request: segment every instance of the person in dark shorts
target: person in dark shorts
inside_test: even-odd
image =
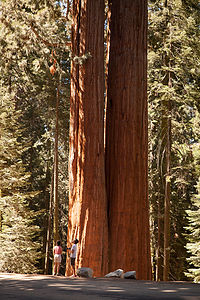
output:
[[[75,264],[77,249],[77,243],[79,242],[78,239],[75,239],[73,242],[73,244],[71,248],[70,260],[72,269],[73,271],[73,275],[71,275],[76,277],[77,275],[76,276]]]

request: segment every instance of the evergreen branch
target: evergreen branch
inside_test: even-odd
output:
[[[46,46],[50,47],[57,48],[59,44],[57,43],[52,43],[46,40],[42,37],[41,37],[34,27],[33,27],[32,23],[30,23],[30,27],[33,32],[37,37],[37,38],[43,42]],[[71,46],[71,42],[66,42],[65,45],[70,47]]]

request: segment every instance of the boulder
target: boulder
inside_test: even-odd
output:
[[[123,270],[122,269],[118,269],[105,275],[106,278],[121,278],[123,274]]]
[[[90,268],[84,267],[80,267],[82,268],[78,268],[77,273],[77,274],[79,277],[92,278],[93,276],[93,270]]]
[[[124,279],[136,279],[136,271],[130,271],[126,272],[123,276]]]

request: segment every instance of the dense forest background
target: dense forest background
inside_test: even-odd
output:
[[[59,235],[63,248],[67,246],[68,177],[69,111],[71,49],[70,51],[71,27],[71,1],[57,1],[49,0],[39,1],[27,0],[19,1],[1,1],[0,28],[0,102],[0,223],[0,271],[7,272],[34,273],[51,273],[52,263],[52,247]],[[169,236],[170,280],[189,280],[200,281],[200,107],[199,95],[200,85],[200,6],[198,0],[155,0],[148,3],[148,90],[149,136],[149,189],[152,268],[154,280],[163,280],[163,261],[166,239],[164,219],[169,219],[168,238]],[[73,57],[79,65],[91,57],[86,55],[82,57]],[[105,9],[105,52],[106,48],[107,3]],[[63,258],[62,273],[65,269],[65,258]],[[166,211],[166,189],[168,204]]]

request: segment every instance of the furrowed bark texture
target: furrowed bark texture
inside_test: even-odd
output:
[[[109,221],[109,272],[121,267],[125,271],[136,270],[138,279],[151,279],[150,245],[148,199],[147,174],[147,70],[147,0],[116,0],[111,2],[110,41],[110,51],[108,73],[107,107],[106,128],[106,167],[107,189]]]
[[[104,123],[104,20],[104,0],[75,0],[73,6],[72,47],[72,52],[73,56],[80,56],[90,53],[91,57],[82,62],[84,64],[76,64],[73,60],[71,71],[71,97],[70,120],[70,147],[69,170],[69,182],[70,186],[69,197],[69,211],[68,240],[69,242],[77,238],[79,239],[77,258],[77,267],[88,267],[92,268],[94,272],[94,276],[103,276],[107,271],[107,208],[106,203],[105,180],[104,141],[103,137]],[[66,275],[70,274],[70,266],[67,258],[67,266]]]

